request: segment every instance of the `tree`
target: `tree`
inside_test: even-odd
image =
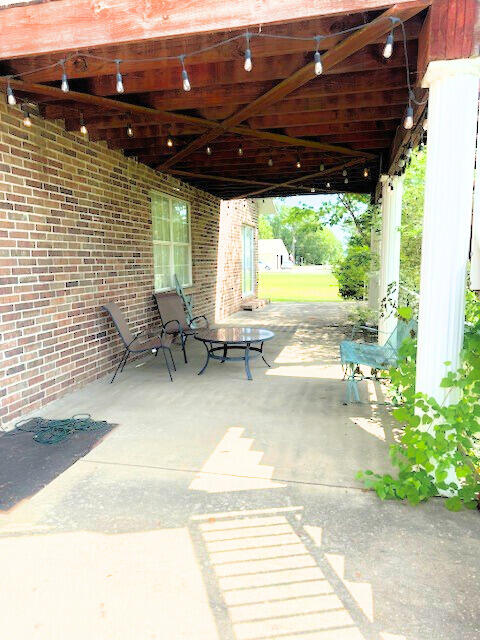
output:
[[[411,163],[405,174],[403,199],[402,204],[401,243],[400,268],[400,280],[405,287],[418,292],[420,283],[420,265],[423,219],[424,187],[426,160],[426,152],[414,152],[411,157]]]
[[[316,230],[309,230],[299,234],[296,247],[297,256],[303,258],[304,263],[317,265],[322,264],[336,264],[343,256],[343,251],[341,243],[330,228],[321,228]]]
[[[269,220],[265,217],[267,216],[260,215],[258,220],[258,224],[259,238],[262,239],[273,239],[274,235],[272,227]]]

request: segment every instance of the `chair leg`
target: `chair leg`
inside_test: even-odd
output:
[[[168,349],[172,363],[174,371],[176,371],[176,365],[173,357],[173,353],[171,349]]]
[[[173,382],[173,380],[166,352],[166,348],[162,348],[162,350],[164,355],[165,361],[169,375],[171,381]]]
[[[125,358],[119,373],[122,373],[127,362],[130,355],[130,352],[128,352],[126,358]]]
[[[110,382],[111,383],[113,383],[119,371],[119,370],[123,369],[124,364],[126,361],[129,355],[129,353],[128,349],[126,349],[119,364],[118,365],[112,378]]]
[[[183,352],[185,365],[186,364],[188,363],[187,359],[186,348],[187,337],[186,335],[182,333],[181,336],[181,344]]]

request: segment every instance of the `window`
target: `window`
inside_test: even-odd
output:
[[[151,197],[152,209],[154,275],[154,291],[166,290],[175,288],[174,274],[178,279],[181,286],[190,286],[192,282],[190,216],[189,204],[185,201],[156,192],[152,192]]]
[[[253,295],[254,291],[254,231],[253,227],[244,225],[246,226],[242,226],[242,296],[245,297]]]

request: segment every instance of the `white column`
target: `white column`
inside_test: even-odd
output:
[[[398,304],[399,279],[400,275],[400,232],[403,188],[403,176],[382,176],[382,219],[380,265],[379,299],[382,306],[379,322],[379,343],[383,344],[394,330],[397,323],[396,308]]]
[[[377,311],[379,307],[379,263],[380,241],[380,233],[375,224],[373,225],[371,231],[371,240],[370,244],[371,248],[371,262],[369,278],[368,297],[368,305],[370,309]]]
[[[466,279],[466,272],[471,228],[475,146],[480,69],[480,59],[430,62],[422,85],[429,88],[428,141],[422,247],[416,389],[433,397],[441,403],[455,401],[455,396],[440,387],[440,382],[447,372],[457,368],[463,339]]]
[[[473,291],[480,291],[480,135],[477,135],[476,158],[476,173],[474,183],[473,218],[472,230],[471,253],[470,278],[470,286]],[[480,100],[479,102],[479,122],[480,120]]]

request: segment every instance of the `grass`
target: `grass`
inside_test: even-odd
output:
[[[341,301],[338,291],[338,284],[336,278],[330,274],[303,273],[299,272],[285,273],[275,273],[261,272],[259,275],[259,290],[258,294],[259,298],[269,298],[273,301],[284,302],[308,302],[331,301]]]

